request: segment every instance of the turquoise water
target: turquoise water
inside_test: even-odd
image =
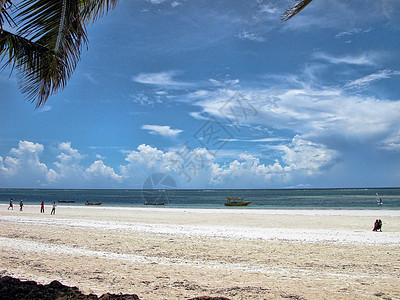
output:
[[[118,190],[73,190],[51,189],[0,189],[0,203],[7,204],[12,197],[16,206],[22,198],[25,204],[38,204],[42,201],[48,204],[62,200],[75,201],[71,204],[58,203],[58,205],[84,205],[85,201],[94,202],[101,202],[103,206],[143,207],[145,202],[164,202],[165,206],[157,206],[168,208],[209,208],[232,209],[223,205],[227,197],[241,197],[252,203],[241,209],[355,209],[359,210],[368,209],[400,210],[400,188],[387,188],[381,189],[316,189],[242,190]],[[378,206],[376,200],[377,192],[383,201],[383,206]]]

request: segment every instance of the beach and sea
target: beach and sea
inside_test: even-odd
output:
[[[0,275],[47,284],[56,279],[67,286],[77,286],[82,292],[100,295],[106,293],[137,294],[140,299],[188,299],[201,296],[222,296],[231,299],[400,299],[400,189],[323,189],[267,190],[82,190],[0,189],[0,238],[1,260]],[[244,198],[252,203],[245,207],[224,207],[227,196]],[[383,220],[382,232],[371,231],[376,219]],[[7,210],[10,198],[14,199],[14,209]],[[57,204],[55,215],[50,215],[53,201]],[[144,202],[159,202],[165,205],[144,205]],[[40,204],[45,201],[45,212],[40,214]],[[86,202],[103,203],[97,206],[86,206]],[[24,205],[23,210],[19,212],[19,203],[22,198]],[[383,198],[383,205],[377,205],[377,197]]]

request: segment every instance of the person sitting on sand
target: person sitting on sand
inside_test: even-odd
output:
[[[373,231],[382,231],[382,221],[380,219],[376,219],[376,222],[375,220]]]

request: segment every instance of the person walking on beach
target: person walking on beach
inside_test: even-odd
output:
[[[46,212],[44,210],[44,201],[42,201],[41,204],[41,213],[42,213]]]
[[[51,209],[51,214],[55,214],[56,204],[56,202],[53,202],[52,211]]]
[[[11,197],[9,204],[8,210],[11,208],[13,211],[13,200]]]
[[[24,210],[23,209],[23,204],[24,206],[23,201],[21,198],[20,203],[20,211]]]

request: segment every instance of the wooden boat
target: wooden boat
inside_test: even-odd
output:
[[[73,200],[60,200],[57,202],[62,203],[75,203],[75,201]]]
[[[225,206],[246,206],[252,202],[250,201],[243,201],[243,198],[237,197],[238,198],[232,197],[227,197],[227,203],[226,201]]]
[[[144,205],[163,205],[166,203],[160,202],[144,202]]]
[[[88,201],[84,204],[87,205],[100,205],[103,203],[97,202],[88,202]]]

